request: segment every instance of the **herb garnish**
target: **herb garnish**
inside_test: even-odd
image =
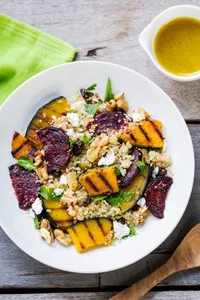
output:
[[[120,176],[121,174],[121,172],[119,168],[117,167],[115,167],[116,176]]]
[[[92,145],[90,144],[99,136],[95,135],[88,141],[88,145]]]
[[[81,140],[82,140],[83,143],[86,144],[90,141],[89,140],[88,136],[84,133],[84,134]]]
[[[87,91],[91,91],[95,90],[95,89],[97,85],[98,84],[94,84],[90,86],[87,88]]]
[[[35,170],[36,168],[36,167],[33,162],[26,157],[25,156],[21,156],[18,161],[17,164],[25,169],[30,170]]]
[[[110,100],[114,98],[114,94],[112,92],[112,85],[111,80],[112,79],[108,78],[106,89],[104,100],[104,102],[108,102]]]
[[[39,219],[37,215],[35,215],[34,220],[34,224],[36,229],[40,229],[40,225],[41,221],[39,221]]]
[[[85,110],[88,114],[94,115],[98,109],[100,105],[100,102],[96,102],[98,103],[90,104],[84,104]]]
[[[120,192],[111,196],[108,196],[105,200],[110,204],[116,207],[120,206],[122,203],[122,201],[129,202],[131,200],[135,193],[135,189],[131,189],[127,191],[125,191],[121,190]]]
[[[130,230],[129,236],[132,236],[136,234],[136,232],[135,228],[131,225],[129,226]]]
[[[56,195],[54,192],[55,189],[53,188],[46,188],[43,186],[41,186],[40,189],[40,195],[47,200],[51,200],[60,201],[60,200],[64,193],[64,190],[60,195]]]
[[[105,200],[107,197],[107,195],[101,195],[99,196],[98,194],[97,196],[93,196],[92,199],[93,202],[102,201],[100,200]]]
[[[146,168],[147,166],[145,163],[139,160],[137,163],[137,167],[138,166],[140,170],[140,174],[142,174]]]
[[[78,110],[72,109],[67,112],[68,113],[78,113]]]

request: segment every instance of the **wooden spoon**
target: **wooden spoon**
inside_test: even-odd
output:
[[[139,300],[143,296],[153,287],[162,280],[172,274],[179,271],[188,269],[198,267],[200,266],[200,224],[198,224],[188,233],[176,250],[170,259],[162,266],[145,278],[141,280],[135,284],[121,292],[109,299],[111,300]]]

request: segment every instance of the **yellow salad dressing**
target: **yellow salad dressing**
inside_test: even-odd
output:
[[[154,53],[157,60],[163,68],[172,73],[178,75],[185,75],[190,74],[196,72],[200,70],[200,20],[195,19],[187,17],[180,17],[182,18],[177,18],[167,23],[160,28],[155,38],[154,45]]]

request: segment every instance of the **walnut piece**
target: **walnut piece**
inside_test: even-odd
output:
[[[72,241],[71,240],[70,236],[69,235],[64,233],[63,231],[59,229],[55,229],[54,231],[54,235],[57,241],[61,244],[65,246],[66,246],[70,245]]]
[[[41,236],[46,242],[47,244],[51,244],[54,240],[54,236],[53,233],[49,220],[45,219],[43,219],[40,226],[39,232]]]

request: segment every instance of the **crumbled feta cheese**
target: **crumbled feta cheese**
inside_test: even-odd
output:
[[[155,167],[152,173],[152,177],[155,178],[156,178],[157,175],[159,171],[159,167],[157,165],[156,169]]]
[[[83,99],[82,101],[78,101],[71,104],[71,109],[74,110],[78,110],[80,112],[85,112],[85,106],[84,108],[85,102]]]
[[[60,185],[66,185],[67,183],[67,177],[65,175],[61,175],[60,178],[60,183],[59,181]]]
[[[75,133],[74,129],[67,129],[66,132],[69,137],[73,137],[75,134]]]
[[[145,120],[145,114],[143,112],[133,111],[129,113],[128,112],[128,116],[132,118],[133,120],[133,122],[140,122],[141,120]]]
[[[76,113],[70,112],[72,113],[68,113],[66,117],[67,121],[71,123],[74,127],[78,127],[79,125],[79,117],[78,113]]]
[[[118,239],[122,239],[124,237],[129,235],[130,233],[130,229],[126,224],[122,224],[116,221],[113,222],[114,232],[114,236]]]
[[[110,166],[108,165],[112,165],[115,161],[116,158],[113,150],[111,149],[110,149],[105,156],[100,159],[98,163],[98,166],[105,165]]]
[[[33,210],[31,209],[30,208],[29,213],[30,216],[33,220],[35,218],[35,214]]]
[[[39,215],[42,211],[43,209],[42,202],[38,196],[35,201],[32,205],[32,210],[36,213],[34,214]]]
[[[137,203],[139,206],[144,207],[146,203],[146,199],[143,197],[139,199]]]
[[[54,194],[57,196],[61,195],[63,193],[64,189],[59,188],[55,188],[57,189],[54,189]]]

